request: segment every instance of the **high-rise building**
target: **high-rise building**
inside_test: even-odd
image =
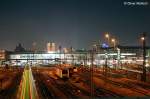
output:
[[[36,51],[37,49],[36,48],[36,44],[38,43],[34,42],[32,44],[32,51]]]
[[[25,50],[22,46],[20,42],[16,47],[15,50],[15,52],[24,52]]]
[[[0,50],[0,60],[4,60],[6,57],[6,51],[4,50]]]
[[[47,43],[47,52],[51,51],[50,50],[50,43]]]
[[[55,43],[51,43],[51,50],[54,51],[57,49],[54,47],[56,47]]]
[[[52,42],[48,42],[50,43],[47,43],[47,52],[55,52],[56,50],[56,44]]]

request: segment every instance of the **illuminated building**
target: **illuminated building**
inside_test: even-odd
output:
[[[55,52],[56,50],[56,44],[51,42],[50,42],[48,43],[47,44],[47,52]]]
[[[6,56],[6,51],[4,50],[0,50],[0,60],[5,60]]]
[[[48,43],[47,46],[48,47],[52,48],[47,50],[49,51],[35,51],[37,52],[30,51],[18,52],[14,52],[8,53],[7,57],[8,56],[7,60],[10,60],[11,65],[22,65],[27,64],[27,63],[32,65],[33,64],[46,64],[44,65],[53,64],[60,64],[60,60],[63,63],[73,64],[71,63],[76,64],[90,65],[91,63],[91,54],[92,54],[90,50],[87,51],[85,50],[67,51],[65,47],[61,53],[59,51],[55,51],[55,49],[54,44],[48,45],[51,43]],[[122,64],[127,63],[131,63],[142,64],[142,51],[141,47],[125,46],[118,46],[118,47],[120,50],[119,54],[117,50],[118,49],[114,50],[113,46],[112,48],[108,48],[108,54],[107,52],[108,58],[108,65],[116,64],[118,62],[118,58]],[[99,48],[99,50],[94,51],[93,55],[94,57],[93,64],[96,65],[100,66],[105,64],[105,49],[103,48]],[[150,48],[147,48],[147,62],[149,62],[150,58]],[[53,48],[49,47],[52,45]],[[5,57],[4,59],[6,59]]]
[[[15,51],[16,52],[24,52],[25,50],[20,43],[16,46]]]
[[[6,50],[2,50],[1,48],[0,53],[0,66],[4,64],[5,64],[5,63],[8,59],[8,52]]]

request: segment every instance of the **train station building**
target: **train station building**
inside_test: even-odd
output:
[[[105,64],[106,58],[107,58],[108,63],[107,63],[110,67],[116,64],[132,63],[135,64],[142,64],[143,60],[142,51],[143,51],[141,47],[125,46],[119,46],[115,49],[113,48],[109,48],[107,49],[103,48],[88,50],[89,51],[85,50],[67,51],[58,51],[60,50],[54,51],[16,51],[13,52],[7,51],[2,50],[0,54],[1,58],[1,63],[2,65],[2,61],[7,61],[7,64],[9,61],[9,64],[13,66],[17,65],[22,66],[26,64],[35,65],[46,65],[57,64],[61,64],[65,63],[68,64],[81,65],[85,65],[89,66],[92,64],[97,65],[95,66],[100,66]],[[149,66],[150,62],[150,48],[147,47],[146,62],[147,64],[145,65]],[[1,57],[4,56],[6,57]]]

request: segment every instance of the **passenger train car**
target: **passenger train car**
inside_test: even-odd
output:
[[[77,72],[77,68],[75,67],[57,67],[55,71],[55,73],[58,77],[63,78],[68,78],[72,77],[73,74]]]

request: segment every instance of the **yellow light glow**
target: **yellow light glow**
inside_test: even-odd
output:
[[[141,37],[142,42],[144,40],[146,39],[143,37]]]
[[[109,34],[108,33],[104,36],[107,38],[109,38]]]
[[[116,40],[114,38],[110,41],[115,42]]]

